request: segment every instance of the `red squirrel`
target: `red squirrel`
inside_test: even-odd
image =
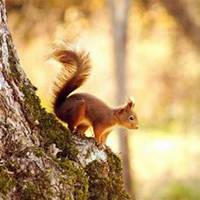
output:
[[[53,58],[55,59],[63,65],[62,72],[61,76],[59,76],[60,84],[56,84],[56,88],[54,91],[55,98],[53,104],[54,111],[57,117],[68,124],[68,128],[73,132],[81,134],[84,134],[86,130],[90,127],[92,127],[94,132],[95,140],[99,143],[105,144],[107,137],[111,130],[114,125],[119,125],[126,128],[133,129],[138,129],[138,122],[136,114],[133,110],[135,104],[130,100],[128,101],[126,105],[116,108],[112,108],[107,105],[102,101],[96,97],[90,94],[86,93],[76,93],[71,95],[71,93],[78,88],[85,82],[89,75],[91,67],[90,63],[89,56],[83,52],[78,52],[65,48],[56,48],[52,54]]]

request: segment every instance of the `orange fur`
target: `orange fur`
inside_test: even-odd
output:
[[[138,122],[136,114],[133,110],[134,104],[130,99],[127,104],[118,108],[112,108],[108,106],[102,101],[94,96],[86,93],[77,93],[69,95],[71,92],[75,90],[83,84],[87,78],[89,74],[91,68],[89,58],[87,54],[82,53],[78,53],[74,51],[60,48],[61,49],[56,49],[53,53],[54,58],[58,60],[64,66],[62,74],[59,78],[61,84],[58,84],[55,92],[54,111],[57,117],[63,121],[67,123],[70,130],[77,133],[82,134],[91,126],[93,129],[96,141],[100,143],[105,143],[108,135],[114,125],[120,125],[127,128],[134,129],[138,129]]]

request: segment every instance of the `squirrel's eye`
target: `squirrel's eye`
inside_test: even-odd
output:
[[[129,116],[129,120],[134,120],[134,118],[131,114],[131,116]]]

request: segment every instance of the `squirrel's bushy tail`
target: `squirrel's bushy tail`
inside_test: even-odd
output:
[[[58,80],[55,85],[56,85],[54,92],[55,98],[53,103],[54,111],[56,114],[58,109],[62,104],[70,93],[75,90],[83,84],[89,75],[91,67],[90,63],[89,56],[83,52],[79,53],[72,50],[69,50],[65,48],[56,48],[53,52],[52,54],[53,58],[54,58],[63,65],[63,68],[59,77],[58,76]]]

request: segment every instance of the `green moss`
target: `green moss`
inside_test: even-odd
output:
[[[25,109],[27,113],[30,113],[29,116],[32,120],[29,121],[33,121],[37,122],[35,126],[38,126],[40,130],[40,140],[42,144],[43,147],[47,149],[48,148],[50,144],[55,143],[58,148],[63,150],[63,155],[64,157],[68,156],[67,157],[72,160],[75,160],[78,152],[75,146],[71,136],[71,133],[60,123],[58,121],[53,114],[49,113],[46,112],[45,109],[41,108],[39,99],[35,94],[35,92],[30,90],[27,86],[23,85],[21,89],[23,92],[25,96],[25,105],[27,105]]]
[[[109,189],[109,195],[108,199],[117,200],[130,200],[131,198],[129,194],[125,191],[123,179],[122,165],[121,160],[117,155],[112,152],[110,151],[112,150],[107,149],[108,160],[108,164],[110,168],[109,169]]]
[[[90,193],[89,199],[92,200],[128,200],[132,199],[130,197],[124,189],[124,186],[122,172],[121,161],[118,156],[117,156],[110,151],[107,152],[108,156],[108,163],[104,163],[96,161],[94,161],[88,165],[85,169],[89,177],[89,195]]]
[[[33,200],[38,199],[39,195],[41,198],[42,199],[40,190],[38,186],[34,183],[30,182],[29,182],[27,183],[26,183],[23,189],[22,196],[24,200]]]
[[[73,194],[74,199],[77,200],[87,200],[88,198],[88,179],[83,169],[74,162],[69,160],[62,160],[64,161],[59,161],[60,165],[65,171],[65,172],[69,177],[66,179],[62,181],[66,181],[68,185],[69,184],[69,182],[74,189]]]
[[[43,149],[38,147],[37,148],[33,148],[33,150],[34,154],[38,157],[41,157],[45,155],[45,153]]]
[[[0,193],[1,193],[5,195],[9,192],[9,190],[15,186],[15,182],[11,176],[10,176],[6,170],[1,167],[0,170]]]
[[[105,163],[100,162],[96,161],[93,161],[87,166],[85,170],[87,174],[89,177],[89,199],[92,200],[107,200],[108,198],[108,189],[107,191],[109,180],[108,175],[104,173],[105,167]]]
[[[28,181],[18,180],[18,184],[17,187],[21,194],[21,199],[26,200],[38,200],[38,198],[41,200],[47,200],[51,198],[54,193],[53,193],[49,178],[49,174],[48,169],[45,173],[41,172],[41,174],[36,177],[32,177],[32,181],[31,179]]]

